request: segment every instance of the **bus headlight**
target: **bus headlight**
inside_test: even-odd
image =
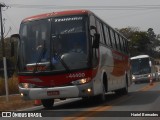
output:
[[[149,74],[148,77],[149,78],[152,76]]]
[[[135,78],[136,77],[132,75],[132,79],[134,80]]]
[[[71,82],[72,84],[77,85],[88,83],[91,79],[92,78],[84,78],[82,79],[81,79],[74,81]]]
[[[34,84],[28,83],[20,83],[19,86],[23,88],[34,88],[36,86]]]

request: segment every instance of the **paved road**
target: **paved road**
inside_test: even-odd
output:
[[[113,93],[108,94],[106,95],[107,99],[105,103],[99,103],[93,100],[87,101],[80,98],[72,99],[67,99],[67,100],[56,103],[53,109],[49,110],[44,109],[42,106],[32,108],[24,110],[24,111],[28,111],[33,112],[42,113],[42,116],[53,117],[55,117],[51,119],[58,120],[64,119],[66,120],[77,119],[81,120],[82,119],[86,119],[93,120],[102,119],[107,120],[105,119],[114,120],[143,120],[151,120],[151,119],[155,120],[159,120],[160,118],[160,82],[157,82],[152,85],[150,85],[147,83],[138,84],[134,84],[129,87],[129,91],[128,95],[126,95],[120,96]],[[152,115],[157,117],[142,117],[142,115]],[[159,117],[155,116],[158,115]]]

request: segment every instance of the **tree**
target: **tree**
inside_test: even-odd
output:
[[[149,36],[150,41],[154,41],[156,38],[156,36],[152,28],[149,28],[147,32],[148,34],[148,38]]]
[[[131,56],[135,56],[141,54],[148,54],[148,47],[150,43],[150,40],[148,36],[147,32],[139,31],[139,29],[135,27],[130,27],[126,28],[123,28],[118,31],[125,36],[125,37],[129,39],[129,48]]]
[[[150,42],[150,44],[148,47],[149,52],[148,50],[150,56],[155,57],[153,58],[157,58],[160,57],[160,55],[159,51],[156,50],[157,47],[158,49],[160,45],[160,41],[158,40],[159,38],[158,34],[156,37],[156,34],[155,34],[153,29],[151,28],[149,28],[147,32]]]
[[[137,31],[138,31],[140,30],[136,27],[126,27],[128,28],[123,28],[118,30],[117,28],[117,30],[122,34],[128,39],[130,39],[133,33]]]

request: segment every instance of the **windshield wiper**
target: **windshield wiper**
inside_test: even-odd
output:
[[[70,69],[68,66],[61,57],[63,55],[61,55],[57,53],[55,53],[55,57],[56,55],[58,59],[64,67],[69,73]]]
[[[38,64],[45,55],[46,51],[45,41],[45,39],[42,47],[42,50],[41,50],[37,60],[35,64],[35,66],[33,72],[34,74],[37,70]]]
[[[54,52],[54,56],[57,56],[58,59],[66,70],[67,70],[69,73],[70,69],[68,66],[61,57],[62,55],[61,56],[58,52],[54,51],[52,52]],[[53,35],[52,37],[53,41],[57,39],[59,40],[60,36],[57,37],[57,35]]]

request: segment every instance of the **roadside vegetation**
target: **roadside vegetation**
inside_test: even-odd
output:
[[[120,33],[124,35],[129,41],[129,46],[130,56],[133,57],[131,56],[136,56],[142,54],[146,54],[154,58],[159,59],[160,59],[160,34],[157,35],[155,34],[153,29],[151,28],[150,28],[146,31],[141,31],[136,27],[126,27],[128,28],[117,29]]]
[[[18,90],[18,82],[17,77],[18,76],[14,75],[10,78],[8,78],[8,86],[9,94],[18,94],[19,93]],[[1,77],[0,78],[0,96],[5,95],[6,94],[5,87],[5,79]]]
[[[7,103],[6,98],[5,94],[6,96],[5,86],[5,82],[4,78],[0,77],[0,111],[11,111],[23,109],[31,107],[35,106],[34,105],[34,100],[26,101],[22,100],[22,99],[18,93],[19,93],[18,88],[18,82],[17,77],[18,76],[14,75],[12,77],[8,79],[8,84],[9,96],[9,100]],[[12,95],[13,94],[15,95]]]

